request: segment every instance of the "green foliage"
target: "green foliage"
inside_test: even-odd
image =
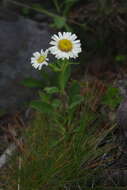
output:
[[[84,110],[83,101],[79,105],[75,111],[75,113],[70,119],[71,112],[67,113],[68,108],[58,107],[55,112],[55,117],[54,115],[54,111],[48,110],[42,102],[38,102],[39,106],[41,105],[42,113],[36,113],[36,115],[30,126],[25,130],[24,139],[24,152],[14,157],[12,164],[8,173],[9,177],[10,177],[9,182],[10,187],[9,190],[16,190],[19,182],[20,188],[24,190],[28,190],[32,189],[36,190],[40,189],[45,190],[61,190],[68,189],[72,190],[74,186],[78,188],[77,183],[82,188],[86,188],[93,187],[92,182],[97,171],[99,172],[104,163],[101,157],[112,149],[112,144],[106,145],[100,147],[99,145],[109,133],[113,130],[115,126],[110,127],[106,129],[102,128],[101,121],[102,120],[101,116],[97,123],[95,123],[96,119],[96,114],[90,110],[89,105],[87,105],[87,109]],[[21,160],[21,168],[19,169],[18,163],[19,156]],[[76,86],[75,90],[75,96],[78,92],[77,87]],[[92,164],[94,167],[94,163],[97,163],[97,166],[92,168]],[[91,127],[91,123],[94,123],[94,127]],[[77,85],[74,81],[72,86]],[[96,188],[96,181],[94,181],[95,186]]]
[[[91,97],[94,97],[94,91],[91,91],[91,95],[87,94],[85,95],[81,94],[82,90],[81,84],[77,81],[69,81],[71,72],[71,66],[74,62],[65,59],[57,61],[49,65],[50,69],[55,73],[52,80],[51,73],[41,73],[44,82],[36,80],[30,79],[23,81],[24,84],[30,87],[40,87],[39,94],[40,98],[31,102],[30,106],[37,111],[36,115],[30,126],[22,133],[24,144],[22,147],[22,152],[14,156],[13,160],[10,162],[10,166],[7,173],[7,178],[9,183],[5,184],[8,190],[16,190],[18,185],[22,190],[40,190],[38,189],[47,190],[64,190],[66,187],[73,190],[73,186],[77,187],[77,184],[80,184],[81,188],[93,187],[93,178],[95,181],[94,185],[98,184],[95,178],[95,173],[100,171],[100,168],[104,168],[104,162],[109,162],[108,158],[105,160],[102,159],[104,154],[108,154],[112,149],[112,143],[100,146],[101,143],[114,128],[115,124],[105,128],[102,128],[103,120],[103,116],[98,117],[98,114],[94,111],[92,111],[90,103],[91,101]],[[116,92],[112,88],[107,91],[106,97],[110,95],[112,98]]]
[[[119,89],[111,86],[109,86],[103,98],[102,102],[103,104],[108,106],[113,109],[117,107],[120,103],[122,100],[122,96],[120,94]]]
[[[65,27],[66,22],[66,18],[60,16],[56,16],[55,18],[54,16],[54,23],[50,26],[53,26],[57,28],[57,29],[61,29]]]
[[[73,98],[71,104],[69,105],[69,109],[72,109],[78,105],[79,105],[83,102],[84,98],[84,97],[80,95],[77,95],[73,96]]]
[[[93,187],[92,181],[95,180],[94,187],[97,183],[95,176],[97,172],[101,172],[100,168],[104,169],[105,163],[108,163],[112,156],[108,157],[104,160],[102,159],[105,154],[107,155],[114,147],[112,143],[100,146],[101,143],[110,133],[114,129],[115,125],[113,125],[102,129],[103,121],[103,117],[101,114],[98,118],[98,114],[94,111],[92,111],[90,103],[91,101],[91,97],[94,97],[94,91],[91,91],[91,95],[81,95],[82,89],[80,82],[73,80],[70,83],[70,67],[72,63],[67,60],[62,60],[50,65],[50,67],[57,75],[58,82],[55,86],[50,81],[50,85],[42,87],[39,92],[40,100],[35,100],[30,103],[31,107],[37,110],[34,120],[32,122],[30,127],[26,128],[23,134],[24,145],[22,146],[22,152],[14,156],[7,173],[8,184],[6,185],[8,190],[16,190],[19,184],[20,189],[27,190],[33,189],[34,190],[64,190],[66,189],[73,190],[73,187],[78,188],[77,183],[82,188]],[[104,98],[104,103],[116,94],[116,90],[113,88],[109,88]],[[35,81],[27,81],[27,85],[32,83],[32,87],[37,85]],[[21,161],[20,166],[19,165],[19,160]]]
[[[49,10],[46,7],[45,8],[43,2],[42,4],[38,3],[31,3],[31,5],[29,5],[26,3],[22,3],[19,1],[15,1],[11,0],[9,1],[13,4],[17,4],[15,5],[20,6],[22,7],[21,12],[22,10],[23,15],[26,15],[25,16],[29,14],[31,9],[46,15],[52,18],[53,22],[51,25],[52,26],[58,29],[64,29],[66,31],[70,31],[72,30],[69,25],[68,22],[68,16],[69,12],[74,5],[79,1],[77,0],[63,0],[62,2],[59,0],[52,0],[53,4],[54,4],[53,11]]]
[[[102,128],[103,120],[103,116],[99,116],[94,110],[93,112],[89,103],[91,101],[91,97],[94,97],[94,91],[91,91],[91,95],[85,95],[81,94],[82,90],[81,84],[77,81],[69,81],[72,61],[67,60],[61,60],[49,65],[52,71],[54,71],[58,82],[54,85],[54,80],[49,83],[49,85],[42,87],[39,92],[40,99],[31,102],[31,107],[37,110],[36,115],[30,126],[25,131],[23,134],[24,143],[21,154],[15,155],[8,172],[8,180],[10,185],[8,190],[16,190],[19,185],[20,189],[27,190],[33,189],[34,190],[63,190],[67,188],[71,190],[79,184],[82,188],[93,187],[92,181],[95,180],[95,187],[97,183],[95,176],[96,172],[101,172],[100,168],[104,168],[105,162],[109,162],[108,158],[103,161],[103,155],[108,154],[114,148],[111,143],[100,146],[101,143],[115,127],[115,124],[105,128]],[[114,98],[114,93],[116,96],[116,90],[109,88],[104,99],[105,103],[109,96]],[[31,86],[38,87],[38,82],[32,80],[27,82],[26,84]],[[48,79],[46,73],[45,74],[46,80]],[[21,163],[19,168],[19,159]]]
[[[66,88],[67,84],[70,77],[71,72],[71,68],[70,67],[72,63],[67,60],[66,60],[57,61],[57,62],[53,64],[50,64],[51,69],[56,73],[56,76],[53,77],[56,77],[58,79],[57,86],[48,86],[41,88],[44,89],[39,91],[40,98],[39,102],[38,100],[34,101],[29,105],[33,106],[31,107],[43,113],[47,113],[48,114],[52,113],[56,113],[59,106],[59,109],[66,109],[66,111],[73,115],[73,113],[76,108],[76,107],[80,105],[84,99],[80,94],[80,86],[77,81],[73,81],[69,91],[67,93]],[[33,87],[36,87],[36,83],[38,88],[38,81],[31,80],[25,80],[24,84],[26,84]]]
[[[50,95],[49,95],[42,91],[39,91],[39,95],[41,100],[47,103],[51,102],[50,101]]]
[[[45,90],[48,94],[52,94],[60,92],[58,91],[60,90],[56,87],[46,87],[45,89],[44,87],[44,92]]]
[[[124,62],[127,58],[127,56],[125,55],[117,55],[115,58],[116,61],[119,62]]]
[[[63,8],[58,5],[61,4],[57,2],[57,0],[52,1],[54,2],[56,10],[55,9],[56,13],[55,15],[53,12],[47,10],[40,4],[34,4],[33,3],[32,8],[37,11],[45,14],[53,19],[53,23],[50,25],[58,29],[69,29],[69,27],[67,23],[67,17],[66,17],[67,15],[62,14],[63,10],[65,10],[64,6]],[[66,6],[67,8],[67,5]]]
[[[21,81],[21,84],[27,87],[32,88],[39,88],[43,87],[43,84],[41,80],[38,80],[30,77],[28,78],[27,78]]]
[[[53,112],[53,107],[49,104],[46,102],[40,101],[36,100],[38,101],[32,101],[31,103],[31,107],[34,108],[39,111],[43,113],[50,114]]]

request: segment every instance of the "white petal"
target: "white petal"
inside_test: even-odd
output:
[[[70,37],[71,36],[71,32],[66,32],[67,36]]]
[[[36,52],[32,54],[37,58],[41,55],[40,54],[39,52]]]
[[[33,63],[37,60],[35,58],[31,58],[31,63]]]
[[[74,55],[71,51],[69,54],[69,57],[73,58]]]
[[[81,44],[79,43],[74,44],[75,47],[81,47]]]
[[[31,61],[31,63],[35,63],[35,61]]]
[[[41,53],[43,56],[44,52],[43,49],[41,49]]]
[[[50,46],[50,51],[53,50],[57,50],[58,49],[57,46],[52,46],[51,48]]]
[[[38,68],[38,65],[36,64],[31,65],[36,69]]]
[[[74,48],[74,51],[77,52],[81,52],[81,48]]]
[[[73,40],[77,39],[77,37],[74,33],[71,37],[71,40]]]
[[[35,59],[34,64],[38,64],[37,59],[36,61]]]
[[[58,32],[59,38],[60,39],[64,38],[63,37],[62,33],[60,32]]]
[[[53,54],[57,53],[58,50],[57,47],[51,47],[50,50],[51,53]]]
[[[67,32],[63,32],[63,38],[67,39],[68,37],[68,36]]]
[[[44,64],[40,64],[38,68],[40,71],[41,69],[43,65]]]
[[[50,38],[56,41],[59,40],[59,37],[55,34]]]
[[[52,41],[48,44],[55,45],[57,45],[57,42],[56,41]]]
[[[73,44],[80,43],[80,40],[76,40],[72,42],[75,43]]]
[[[48,54],[49,50],[50,49],[46,49],[45,52],[46,56]]]
[[[31,57],[31,61],[35,60],[35,57]]]

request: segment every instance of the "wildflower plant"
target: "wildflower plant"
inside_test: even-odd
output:
[[[63,32],[63,35],[60,31],[58,34],[59,35],[54,35],[50,38],[52,39],[50,43],[51,47],[44,52],[45,51],[41,50],[41,53],[37,52],[33,53],[33,56],[35,56],[31,58],[31,62],[33,67],[40,70],[44,68],[41,67],[45,65],[47,66],[54,72],[55,72],[57,76],[58,73],[58,85],[56,86],[50,87],[52,86],[48,87],[45,88],[43,93],[52,94],[56,93],[65,94],[65,89],[70,76],[71,71],[70,70],[70,65],[74,64],[76,64],[68,59],[72,58],[75,59],[81,51],[81,45],[80,40],[77,40],[77,36],[76,35],[71,33],[72,32]],[[46,58],[48,57],[48,53],[49,53],[55,56],[56,59],[57,60],[52,63],[51,63],[46,62],[50,59]]]
[[[51,70],[51,71],[55,73],[56,81],[56,83],[51,86],[47,86],[43,88],[44,89],[39,92],[40,98],[40,100],[38,100],[32,101],[31,106],[41,112],[50,115],[54,118],[55,122],[59,122],[59,127],[62,131],[66,131],[66,127],[65,126],[60,124],[61,122],[66,123],[64,120],[65,118],[60,117],[61,111],[62,110],[63,110],[63,114],[68,114],[69,112],[71,113],[69,117],[73,115],[74,109],[77,105],[81,105],[79,104],[83,101],[83,97],[80,94],[80,87],[77,82],[74,82],[72,89],[73,88],[77,88],[73,91],[73,95],[71,92],[67,92],[67,91],[66,87],[70,77],[71,71],[71,65],[74,64],[79,64],[74,62],[70,58],[76,59],[81,51],[81,45],[80,40],[77,40],[77,36],[76,35],[71,33],[72,32],[62,32],[64,33],[59,32],[58,35],[54,35],[50,38],[52,39],[50,43],[51,47],[45,51],[41,50],[41,53],[37,52],[34,53],[32,58],[31,59],[31,63],[33,67],[40,70],[45,68],[42,66],[48,66]],[[49,53],[55,56],[56,60],[52,63],[48,62],[48,53]],[[63,121],[59,121],[59,118],[62,118]]]
[[[77,36],[68,32],[60,33],[59,31],[58,35],[53,35],[50,44],[52,45],[48,50],[34,53],[31,62],[32,66],[37,69],[44,69],[44,67],[49,67],[54,74],[57,80],[52,80],[50,84],[42,88],[39,92],[40,99],[31,102],[31,106],[37,110],[36,117],[30,126],[25,130],[23,151],[12,160],[9,172],[7,172],[7,176],[8,182],[6,186],[7,190],[16,190],[18,188],[25,190],[64,190],[81,189],[87,187],[93,188],[93,180],[95,186],[96,184],[95,173],[103,166],[108,159],[112,161],[112,157],[108,155],[107,160],[102,158],[111,151],[113,147],[112,143],[108,146],[103,142],[104,146],[99,146],[104,139],[113,130],[115,125],[110,126],[108,123],[105,127],[101,117],[91,109],[93,95],[97,90],[96,88],[91,96],[89,92],[85,94],[82,90],[82,84],[75,80],[70,81],[71,67],[72,64],[79,64],[71,59],[76,59],[81,51],[81,45],[80,40],[77,40]],[[48,59],[48,53],[53,55],[57,58],[51,63]],[[19,156],[21,162],[19,167]]]

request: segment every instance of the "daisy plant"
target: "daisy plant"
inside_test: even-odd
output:
[[[37,69],[42,70],[44,69],[44,66],[48,66],[51,69],[52,73],[55,73],[54,76],[56,79],[54,83],[54,79],[49,82],[53,84],[43,87],[43,89],[39,91],[39,93],[41,100],[32,101],[31,106],[32,104],[32,107],[44,113],[49,114],[53,114],[60,111],[62,108],[66,113],[70,113],[74,111],[73,108],[80,104],[83,100],[83,98],[80,94],[80,90],[78,90],[77,94],[77,89],[81,88],[76,80],[72,86],[73,90],[75,87],[76,89],[76,92],[72,94],[68,89],[67,84],[69,85],[68,80],[69,82],[71,71],[71,65],[73,64],[77,64],[79,63],[72,61],[77,58],[78,58],[79,53],[81,53],[81,44],[79,39],[78,41],[76,34],[72,34],[71,32],[58,32],[58,35],[54,34],[51,38],[51,40],[49,44],[52,46],[45,51],[41,50],[41,52],[36,52],[34,53],[32,58],[31,59],[31,63],[33,67]],[[47,62],[49,61],[48,56],[48,54],[52,54],[55,58],[53,62]],[[48,77],[47,80],[51,80]]]
[[[37,52],[33,53],[33,57],[31,59],[31,63],[34,68],[37,69],[41,70],[44,65],[47,66],[49,66],[53,72],[59,73],[58,83],[59,83],[58,89],[62,94],[64,91],[65,87],[70,75],[70,65],[72,64],[76,64],[71,60],[77,58],[79,53],[81,52],[81,45],[80,40],[78,40],[76,35],[71,33],[72,32],[62,32],[64,33],[58,32],[58,35],[54,34],[51,38],[51,40],[49,44],[52,46],[50,48],[45,51],[41,50],[41,52]],[[49,59],[47,58],[48,54],[49,53],[55,56],[56,60],[52,63],[48,63]]]
[[[92,87],[92,92],[88,90],[91,85],[86,87],[86,90],[84,94],[84,83],[82,84],[75,80],[69,80],[70,78],[71,65],[76,63],[72,60],[79,57],[78,56],[81,51],[81,44],[76,35],[69,32],[60,33],[59,31],[58,35],[54,35],[52,36],[49,49],[45,51],[35,52],[31,59],[31,63],[34,68],[43,71],[46,67],[50,68],[52,72],[46,71],[49,73],[49,77],[43,76],[48,82],[41,89],[41,84],[35,83],[33,84],[38,84],[40,100],[31,101],[31,106],[37,110],[35,117],[30,124],[30,127],[27,127],[23,133],[23,139],[24,145],[20,146],[23,150],[18,155],[14,155],[14,161],[12,160],[11,166],[7,172],[7,174],[3,184],[7,181],[6,185],[8,190],[15,190],[19,189],[26,190],[61,190],[84,189],[92,188],[97,184],[98,186],[98,174],[105,164],[106,159],[112,160],[110,156],[108,156],[107,152],[111,152],[112,147],[115,147],[110,143],[108,147],[103,140],[114,128],[114,126],[108,127],[107,122],[105,126],[101,114],[100,118],[98,112],[95,114],[95,107],[94,103],[99,101],[94,101],[93,98],[96,92],[97,100],[102,89],[96,89]],[[49,53],[56,57],[53,62],[49,62],[48,58]],[[53,72],[53,79],[51,76]]]

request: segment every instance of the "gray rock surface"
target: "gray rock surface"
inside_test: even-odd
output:
[[[117,122],[120,126],[121,127],[124,129],[124,134],[126,137],[127,139],[127,77],[120,80],[117,80],[116,83],[116,87],[118,87],[120,91],[120,93],[123,98],[123,100],[120,104],[117,110],[117,112],[116,116]]]
[[[49,27],[45,24],[39,24],[31,20],[19,17],[18,19],[16,18],[13,20],[5,20],[1,19],[0,22],[0,110],[3,109],[9,111],[7,112],[12,112],[23,107],[21,106],[28,100],[33,97],[36,93],[34,90],[23,87],[20,83],[24,78],[32,76],[33,77],[38,77],[38,71],[34,69],[31,65],[30,61],[30,57],[31,57],[33,52],[40,50],[41,48],[45,49],[48,48],[48,44],[50,36],[51,36]]]
[[[116,81],[116,86],[119,88],[121,96],[123,97],[123,99],[118,108],[116,112],[116,121],[119,127],[119,132],[118,139],[117,139],[119,143],[121,151],[127,154],[127,77],[125,77],[121,79]]]

